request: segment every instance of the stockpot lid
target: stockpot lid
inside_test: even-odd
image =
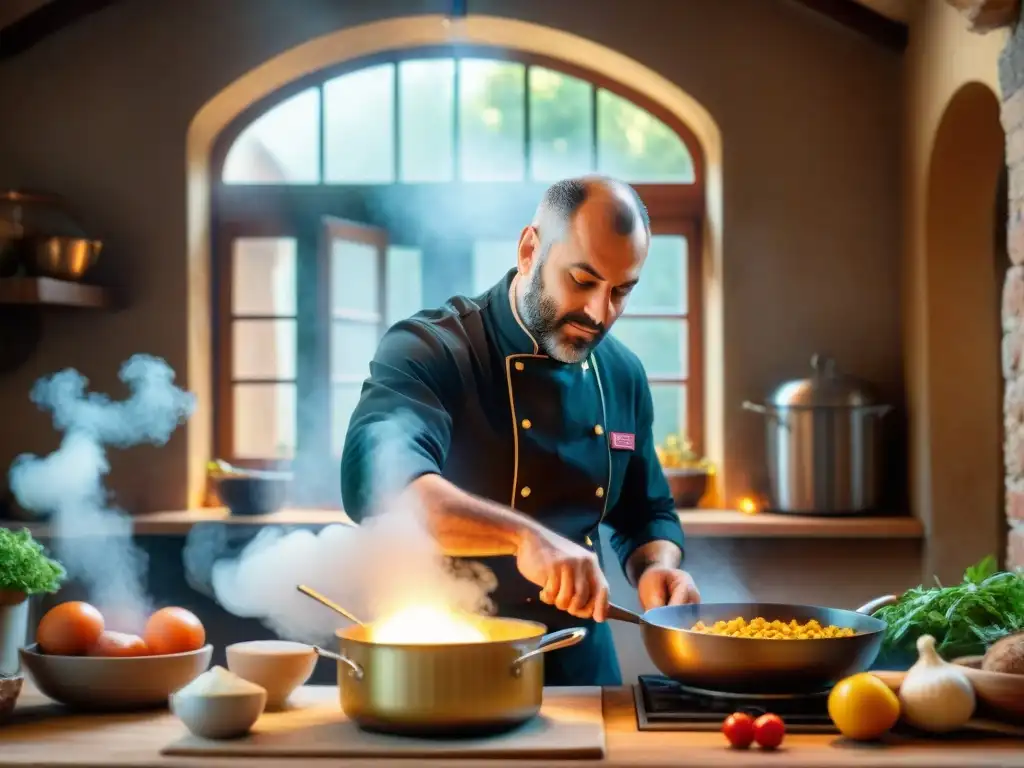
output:
[[[837,370],[835,362],[831,357],[815,353],[811,359],[812,375],[808,378],[789,381],[781,385],[772,392],[768,400],[769,405],[781,408],[848,408],[863,407],[875,405],[878,401],[868,385],[854,378],[842,375]]]

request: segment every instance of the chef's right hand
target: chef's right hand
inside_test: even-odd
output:
[[[600,622],[606,619],[609,587],[595,553],[563,537],[545,530],[529,530],[522,534],[516,555],[518,569],[525,578],[542,588],[540,595],[542,601],[579,618],[591,618]]]

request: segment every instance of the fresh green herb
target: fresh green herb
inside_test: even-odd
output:
[[[0,528],[0,589],[22,592],[28,595],[56,592],[66,577],[66,571],[61,564],[47,556],[41,544],[33,538],[27,528],[16,532],[6,528]]]
[[[930,588],[919,586],[904,593],[897,603],[879,609],[873,614],[888,624],[882,647],[887,651],[914,653],[917,639],[922,635],[932,635],[936,640],[936,647],[942,658],[951,659],[959,656],[983,654],[992,643],[1004,636],[1024,629],[1024,572],[998,572],[995,557],[989,556],[966,570],[961,585],[943,586],[936,580],[937,586]]]

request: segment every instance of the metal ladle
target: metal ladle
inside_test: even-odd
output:
[[[364,623],[347,610],[325,596],[305,585],[299,584],[296,589],[301,593],[309,597],[335,612],[360,626],[365,626]],[[328,651],[314,644],[311,649],[320,657],[340,662],[348,666],[352,676],[359,681],[363,676],[363,671],[361,667],[343,655]]]

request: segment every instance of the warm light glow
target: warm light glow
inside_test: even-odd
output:
[[[485,633],[473,624],[454,613],[441,607],[420,605],[404,609],[372,625],[372,642],[384,644],[421,644],[425,645],[475,643],[483,642],[487,639]]]
[[[753,498],[749,497],[742,497],[738,503],[738,508],[740,512],[747,514],[754,514],[759,512],[759,507]]]

